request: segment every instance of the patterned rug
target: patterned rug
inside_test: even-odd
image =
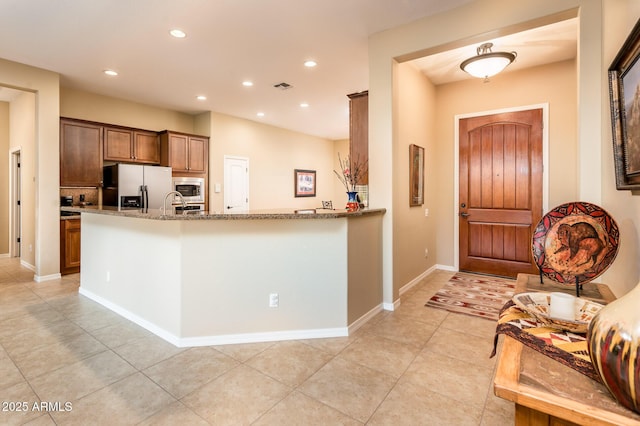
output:
[[[516,282],[513,280],[496,277],[458,272],[424,305],[446,310],[452,312],[460,313],[488,319],[497,322],[502,306],[513,296]]]

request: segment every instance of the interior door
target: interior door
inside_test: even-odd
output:
[[[536,273],[537,269],[531,252],[532,232],[542,216],[542,108],[525,111],[509,112],[463,119],[459,120],[459,258],[460,270],[514,277],[519,273]]]
[[[245,211],[249,210],[249,161],[247,158],[239,157],[225,156],[224,161],[224,207],[226,212]]]

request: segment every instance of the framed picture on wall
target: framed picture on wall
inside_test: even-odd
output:
[[[295,197],[316,197],[316,170],[310,170],[294,169],[294,191]]]
[[[418,206],[423,205],[424,201],[424,148],[414,144],[409,145],[409,156],[410,160],[409,169],[409,174],[410,183],[409,185],[410,193],[409,206]]]
[[[640,60],[640,21],[639,19],[608,70],[613,139],[613,148],[616,182],[616,189],[621,190],[640,190]]]

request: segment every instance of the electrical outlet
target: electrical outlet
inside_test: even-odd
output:
[[[429,210],[427,207],[425,210],[425,217],[428,217],[429,215]]]
[[[278,307],[279,305],[279,297],[278,293],[271,293],[269,296],[269,307]]]
[[[425,250],[424,254],[425,258],[428,258],[429,254],[429,251],[426,247]]]

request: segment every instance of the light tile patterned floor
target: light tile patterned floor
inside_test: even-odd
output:
[[[425,307],[426,302],[453,274],[438,270],[402,296],[401,306],[394,312],[382,312],[350,337],[179,349],[78,294],[79,275],[69,275],[60,280],[38,283],[32,282],[33,274],[14,259],[4,258],[0,260],[0,402],[0,425],[137,425],[364,425],[508,425],[514,422],[514,405],[493,395],[492,387],[496,359],[489,359],[495,325],[490,321]],[[34,411],[34,402],[47,401],[54,410]],[[16,411],[16,402],[27,402],[27,411]],[[72,410],[63,411],[68,401]]]

